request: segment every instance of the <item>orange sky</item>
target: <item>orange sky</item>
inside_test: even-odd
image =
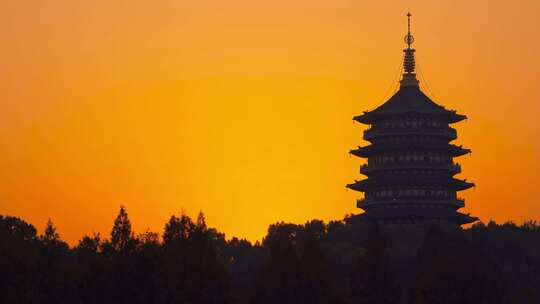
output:
[[[238,0],[156,1],[112,0],[81,1],[64,0],[0,1],[0,214],[18,215],[42,229],[49,216],[58,227],[62,237],[73,244],[86,233],[99,232],[108,235],[120,203],[125,205],[137,231],[149,229],[160,231],[170,215],[184,209],[192,216],[203,209],[210,224],[228,235],[260,240],[269,224],[280,220],[302,223],[308,219],[341,219],[344,214],[356,212],[355,200],[361,194],[346,190],[344,185],[360,177],[358,171],[361,160],[348,156],[348,150],[362,143],[362,125],[352,123],[352,117],[381,103],[388,92],[402,57],[407,9],[411,9],[419,67],[431,90],[426,93],[445,105],[469,116],[469,121],[456,124],[460,137],[457,143],[472,149],[474,154],[457,159],[463,166],[462,177],[475,182],[478,187],[461,193],[467,199],[464,211],[488,220],[521,222],[525,219],[540,219],[540,139],[540,91],[537,87],[540,68],[539,1],[440,1],[280,0],[268,1]]]

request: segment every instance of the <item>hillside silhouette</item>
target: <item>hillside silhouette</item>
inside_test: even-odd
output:
[[[125,208],[121,207],[108,237],[97,234],[84,236],[73,248],[62,240],[53,223],[49,220],[42,235],[38,235],[34,226],[16,217],[0,216],[0,303],[296,303],[503,303],[540,303],[540,224],[527,222],[519,226],[510,222],[500,225],[493,222],[476,224],[466,230],[434,224],[405,231],[371,224],[352,224],[345,220],[326,223],[316,219],[301,225],[281,222],[271,225],[261,243],[235,238],[226,241],[224,234],[208,226],[202,212],[195,220],[184,214],[171,216],[161,233],[147,231],[137,234],[133,230]]]

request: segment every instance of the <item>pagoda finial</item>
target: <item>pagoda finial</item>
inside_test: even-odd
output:
[[[407,44],[409,50],[411,47],[412,43],[414,43],[414,38],[411,33],[411,18],[412,14],[409,12],[407,13],[408,25],[408,32],[406,36],[405,37],[405,41]]]
[[[411,18],[412,14],[408,11],[407,16],[408,26],[408,30],[407,34],[404,39],[405,43],[407,44],[407,48],[403,50],[404,52],[404,72],[403,77],[401,81],[401,87],[408,86],[418,86],[418,80],[416,79],[415,68],[415,59],[414,54],[415,50],[411,46],[414,42],[414,38],[411,32]]]

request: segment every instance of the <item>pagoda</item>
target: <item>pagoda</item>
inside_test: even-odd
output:
[[[457,196],[457,192],[473,187],[473,183],[454,177],[461,172],[461,167],[452,159],[472,152],[471,150],[449,143],[457,138],[457,131],[448,125],[465,120],[466,116],[439,105],[433,101],[421,91],[415,70],[415,50],[411,46],[414,40],[410,30],[410,13],[408,13],[408,32],[404,39],[407,46],[404,50],[403,74],[400,83],[400,88],[389,100],[375,109],[354,117],[355,121],[369,125],[362,137],[371,144],[349,151],[353,155],[367,159],[367,163],[360,168],[360,172],[368,178],[347,185],[348,188],[364,193],[364,198],[357,200],[357,207],[365,212],[354,217],[355,220],[385,222],[414,222],[425,221],[448,222],[458,225],[474,222],[477,218],[457,211],[464,206],[464,200]]]

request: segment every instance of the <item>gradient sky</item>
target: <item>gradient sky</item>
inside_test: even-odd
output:
[[[462,192],[468,206],[463,210],[486,220],[521,222],[526,219],[540,219],[540,93],[538,86],[540,71],[540,1],[440,1],[278,0],[270,1],[226,0],[169,1],[106,0],[84,1],[62,0],[2,0],[0,10],[0,214],[18,215],[42,229],[48,217],[56,224],[62,237],[73,244],[85,234],[96,232],[108,235],[120,204],[125,205],[136,230],[161,230],[170,216],[183,210],[194,217],[199,210],[205,211],[209,224],[231,236],[260,240],[269,224],[280,220],[302,223],[311,218],[340,219],[346,214],[359,212],[354,202],[361,194],[346,190],[344,185],[360,177],[358,170],[362,161],[347,154],[350,149],[362,143],[362,125],[352,123],[352,117],[381,103],[391,93],[392,81],[401,62],[407,10],[411,10],[419,67],[430,89],[425,91],[438,102],[470,117],[455,126],[460,134],[457,143],[472,149],[474,154],[457,159],[463,166],[461,177],[475,182],[478,187]]]

